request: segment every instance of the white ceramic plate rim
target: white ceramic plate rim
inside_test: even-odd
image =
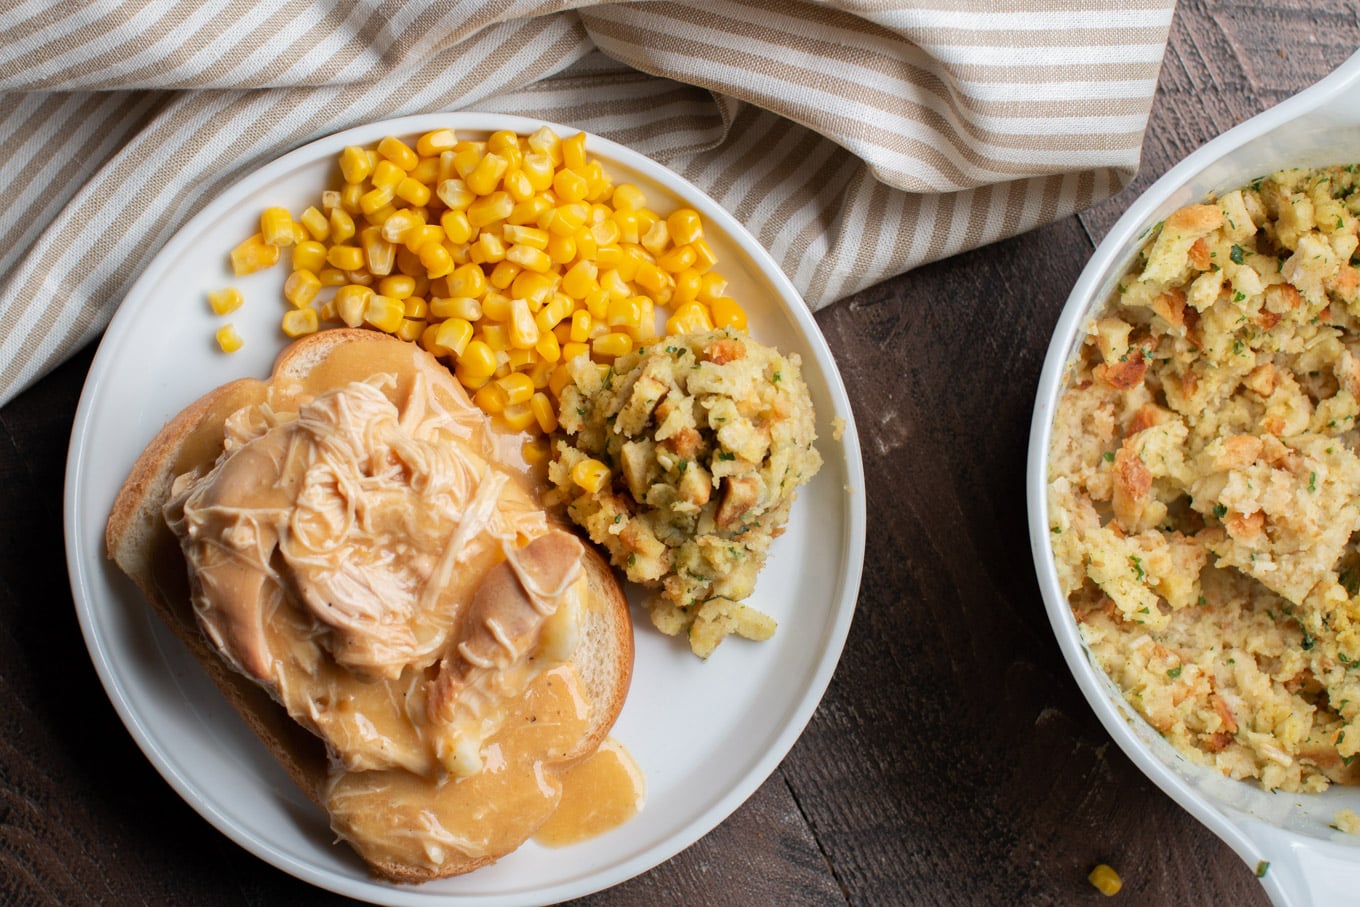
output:
[[[520,117],[465,112],[414,116],[357,127],[305,145],[254,172],[211,201],[165,245],[133,287],[106,332],[91,367],[75,418],[68,458],[64,510],[68,566],[79,621],[96,670],[115,709],[148,759],[186,801],[232,840],[274,866],[322,888],[377,903],[410,904],[461,900],[463,896],[435,891],[428,886],[404,887],[340,876],[295,853],[273,845],[214,806],[199,777],[157,743],[156,730],[130,693],[123,673],[130,670],[100,631],[100,609],[120,594],[110,588],[96,553],[105,518],[91,489],[92,421],[98,406],[110,404],[100,388],[120,369],[131,368],[118,356],[131,341],[134,314],[152,299],[153,288],[204,225],[219,221],[253,193],[303,164],[333,158],[345,144],[368,144],[387,134],[409,135],[445,126],[482,133],[504,128],[527,133],[544,122]],[[606,866],[530,889],[476,895],[476,903],[504,905],[556,902],[607,888],[660,864],[710,831],[746,800],[783,760],[812,716],[831,679],[850,627],[862,573],[866,506],[861,455],[852,412],[839,373],[813,317],[790,282],[766,252],[732,216],[688,182],[640,154],[596,135],[587,140],[591,155],[638,170],[699,210],[709,227],[727,235],[775,290],[778,313],[791,321],[805,346],[805,374],[820,376],[845,427],[837,440],[824,431],[818,445],[829,465],[835,461],[844,481],[844,510],[834,594],[823,649],[800,680],[802,692],[795,707],[784,715],[764,754],[749,765],[738,783],[678,823],[667,839]],[[576,129],[548,123],[564,137]],[[819,426],[830,425],[830,414],[819,413]],[[235,240],[222,239],[223,255]],[[795,627],[781,627],[780,633],[797,632]],[[653,632],[639,623],[638,634]]]

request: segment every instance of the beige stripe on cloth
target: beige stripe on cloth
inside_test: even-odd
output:
[[[0,405],[100,333],[131,284],[175,230],[218,193],[248,172],[304,143],[360,123],[423,112],[466,109],[523,114],[594,132],[634,147],[696,183],[741,220],[772,253],[814,309],[915,266],[1019,233],[1086,207],[1124,186],[1135,171],[1174,2],[962,1],[947,4],[842,0],[694,0],[687,2],[303,2],[280,0],[22,0],[0,11],[0,235]]]

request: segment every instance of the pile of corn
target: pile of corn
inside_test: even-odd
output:
[[[697,333],[719,327],[746,330],[746,312],[726,294],[727,281],[713,270],[716,260],[697,211],[683,207],[663,216],[650,209],[642,191],[631,183],[614,186],[600,162],[587,157],[583,132],[564,139],[545,126],[527,137],[499,130],[482,141],[461,140],[448,128],[425,133],[412,145],[389,135],[371,149],[347,146],[338,158],[343,183],[295,218],[286,208],[272,207],[262,213],[259,232],[231,251],[232,268],[238,277],[277,264],[289,249],[292,267],[283,291],[290,305],[281,327],[290,338],[312,333],[328,322],[371,327],[416,343],[449,364],[476,404],[511,429],[545,434],[557,428],[557,399],[569,379],[565,362],[584,354],[601,367],[656,337],[659,311],[667,334]],[[240,292],[230,288],[209,295],[214,310],[223,315],[241,304]],[[217,333],[223,350],[238,349],[242,341],[229,324]]]

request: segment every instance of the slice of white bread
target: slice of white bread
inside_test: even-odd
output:
[[[209,469],[223,449],[225,419],[235,411],[264,400],[271,389],[265,381],[244,378],[214,390],[175,416],[147,446],[116,499],[105,531],[108,556],[134,581],[155,611],[193,653],[222,692],[306,794],[323,809],[329,762],[323,742],[293,721],[265,689],[233,669],[201,633],[191,602],[190,578],[179,543],[161,513],[177,475]],[[469,418],[480,418],[446,368],[418,347],[372,331],[337,329],[311,335],[284,349],[274,366],[272,400],[300,402],[326,389],[381,373],[396,375],[398,381],[390,393],[395,401],[410,393],[415,373],[424,371],[436,392],[468,409]],[[582,562],[588,586],[572,663],[591,701],[590,724],[577,749],[558,763],[564,766],[592,754],[607,735],[621,709],[629,687],[633,662],[633,635],[627,604],[616,578],[604,560],[587,543]],[[420,866],[370,863],[369,868],[377,876],[397,881],[416,882],[467,872],[505,855],[492,854],[446,865],[436,872]],[[492,433],[483,447],[510,449]]]

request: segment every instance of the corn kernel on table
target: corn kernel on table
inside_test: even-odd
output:
[[[1202,142],[1325,75],[1360,45],[1360,22],[1344,2],[1285,0],[1275,4],[1183,4],[1177,11],[1136,183],[1082,215],[885,282],[821,312],[817,319],[840,363],[858,418],[868,478],[869,540],[859,607],[842,663],[818,712],[786,761],[746,804],[708,836],[660,867],[578,903],[594,905],[1075,904],[1103,902],[1113,879],[1092,869],[1106,863],[1123,884],[1113,904],[1266,903],[1250,869],[1160,792],[1111,744],[1069,677],[1046,621],[1029,556],[1023,474],[1031,404],[1048,338],[1067,293],[1094,246],[1136,194]],[[75,407],[91,357],[87,350],[0,411],[0,781],[0,903],[333,904],[341,900],[274,870],[225,840],[177,797],[136,748],[104,695],[85,651],[68,591],[61,526],[63,464]]]

